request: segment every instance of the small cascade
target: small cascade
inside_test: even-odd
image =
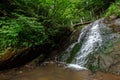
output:
[[[115,34],[112,33],[110,28],[106,27],[106,26],[103,22],[102,23],[103,19],[99,19],[101,20],[98,20],[90,24],[82,29],[77,41],[69,46],[62,57],[62,61],[65,62],[70,63],[67,66],[70,68],[83,69],[87,69],[84,67],[88,60],[88,55],[93,53],[94,52],[95,52],[101,48],[107,41],[115,37]]]

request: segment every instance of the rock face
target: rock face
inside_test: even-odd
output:
[[[50,48],[50,45],[48,44],[46,44],[41,46],[36,46],[28,48],[24,48],[15,50],[11,48],[6,49],[4,53],[0,58],[0,70],[8,69],[11,68],[20,66],[25,64],[31,61],[39,56],[41,56],[38,58],[40,58],[39,62],[41,62],[45,60],[46,59],[48,59],[49,54],[46,52],[49,52],[49,50],[45,50]]]
[[[120,19],[119,17],[118,19],[116,15],[111,15],[111,16],[104,19],[104,23],[109,27],[113,29],[114,32],[120,32]]]
[[[99,66],[101,70],[106,71],[117,74],[118,75],[120,75],[120,48],[119,50],[120,46],[120,42],[118,43],[112,47],[108,54],[104,54],[104,53],[99,56],[100,62]]]
[[[120,42],[116,44],[112,49],[109,57],[111,58],[112,62],[111,66],[110,64],[108,71],[109,69],[109,72],[116,73],[114,74],[120,75]]]
[[[118,75],[120,75],[120,42],[119,40],[116,44],[115,43],[113,47],[108,50],[110,50],[106,56],[106,54],[102,55],[100,55],[100,59],[101,63],[100,65],[101,69],[107,70],[108,71],[112,73],[114,73]],[[107,18],[105,18],[104,22],[108,27],[112,28],[114,32],[118,33],[118,38],[120,38],[120,34],[119,36],[120,30],[120,18],[116,17],[118,16],[113,15]]]
[[[102,50],[104,51],[98,51],[98,53],[94,53],[94,55],[90,55],[89,58],[89,60],[86,66],[87,67],[91,70],[94,71],[99,71],[99,70],[112,73],[118,75],[120,75],[120,41],[116,42],[112,45],[112,46],[105,49]]]
[[[90,55],[89,58],[89,60],[86,66],[90,69],[96,71],[96,70],[100,70],[113,73],[119,75],[120,75],[120,40],[119,42],[120,34],[119,36],[120,30],[120,17],[119,19],[116,15],[112,15],[108,17],[103,20],[103,24],[104,22],[108,27],[112,28],[113,32],[118,33],[118,41],[114,43],[112,43],[114,44],[110,46],[112,47],[106,47],[106,49],[101,50],[103,51],[98,51],[97,55],[96,52],[94,55]]]
[[[22,65],[23,65],[27,62],[28,62],[36,57],[38,54],[34,52],[34,49],[28,48],[24,48],[26,49],[15,50],[17,51],[10,49],[5,50],[5,54],[4,52],[3,56],[1,56],[0,61],[0,70],[8,69],[11,68],[16,67]]]

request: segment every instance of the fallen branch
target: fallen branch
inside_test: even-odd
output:
[[[76,28],[82,25],[86,25],[91,23],[93,21],[87,21],[89,22],[78,23],[73,25],[73,28]]]

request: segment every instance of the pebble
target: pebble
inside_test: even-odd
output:
[[[20,74],[24,72],[23,71],[19,71]]]

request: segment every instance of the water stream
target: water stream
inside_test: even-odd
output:
[[[88,56],[91,54],[94,55],[97,51],[102,49],[104,45],[115,38],[116,34],[114,34],[110,31],[112,30],[106,26],[102,21],[104,19],[100,19],[90,24],[82,29],[76,42],[75,42],[68,47],[64,52],[64,53],[61,58],[61,62],[65,64],[67,66],[65,66],[62,64],[57,63],[57,64],[53,62],[52,63],[48,62],[44,63],[39,67],[33,66],[29,64],[26,65],[20,68],[13,69],[1,72],[0,73],[0,80],[120,80],[120,76],[117,76],[109,73],[97,72],[94,74],[90,72],[92,71],[86,70],[87,68],[85,66],[89,60]],[[76,69],[76,70],[68,69],[71,68]],[[83,71],[75,71],[77,70],[81,70]]]
[[[88,60],[88,58],[87,58],[89,54],[92,54],[101,48],[105,43],[109,41],[115,37],[115,34],[111,33],[111,29],[106,26],[102,21],[103,21],[103,19],[99,19],[101,20],[98,20],[90,24],[84,28],[82,29],[77,41],[70,45],[67,49],[62,57],[63,57],[62,60],[64,62],[70,63],[67,66],[70,68],[75,68],[79,70],[80,69],[87,69],[84,67]]]

